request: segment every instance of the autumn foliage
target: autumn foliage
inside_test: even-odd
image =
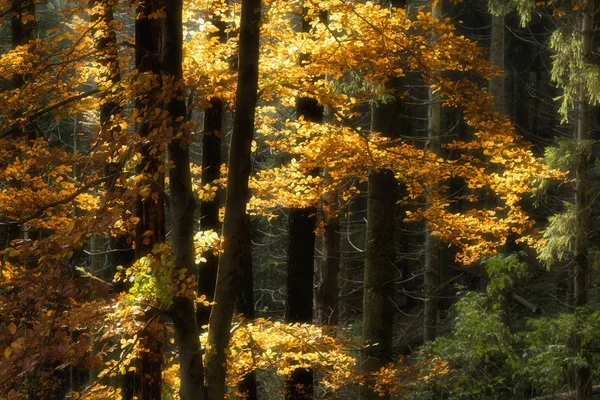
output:
[[[207,307],[203,293],[197,293],[196,269],[175,270],[169,242],[157,244],[148,255],[115,269],[113,279],[98,278],[82,268],[87,244],[94,237],[123,241],[131,250],[153,232],[136,237],[135,202],[154,202],[169,195],[169,181],[162,188],[158,175],[169,170],[171,161],[163,156],[166,146],[177,138],[192,143],[202,134],[196,117],[216,96],[233,108],[237,78],[235,66],[239,3],[220,1],[185,1],[184,79],[179,82],[132,68],[132,36],[127,24],[138,18],[162,19],[162,14],[135,15],[131,2],[109,1],[118,19],[95,18],[108,3],[68,0],[57,16],[59,20],[39,37],[4,53],[0,60],[0,79],[9,82],[16,76],[24,77],[21,86],[6,85],[0,93],[0,228],[21,230],[17,237],[7,237],[0,270],[0,391],[6,399],[60,396],[74,389],[73,399],[120,398],[117,377],[136,369],[133,360],[146,350],[137,339],[156,321],[146,316],[162,314],[177,296],[196,300],[196,307]],[[540,179],[563,179],[562,175],[544,166],[518,134],[508,118],[493,111],[493,98],[465,73],[487,79],[498,74],[477,44],[458,34],[448,20],[435,20],[423,10],[411,19],[403,9],[390,9],[371,2],[341,1],[265,1],[263,12],[256,149],[267,149],[281,161],[252,175],[249,214],[276,218],[280,207],[322,206],[323,195],[337,193],[346,201],[359,193],[358,184],[366,181],[371,170],[390,168],[406,188],[406,221],[428,221],[435,236],[455,247],[458,261],[469,264],[498,251],[511,236],[535,248],[542,242],[533,222],[520,203]],[[353,351],[362,344],[337,338],[312,325],[286,324],[269,320],[236,321],[228,361],[231,392],[249,371],[270,369],[283,379],[296,367],[317,367],[322,386],[331,392],[360,380]],[[388,78],[399,79],[417,71],[426,87],[440,94],[444,107],[458,108],[470,130],[470,138],[445,144],[440,155],[413,140],[384,138],[379,132],[362,129],[358,124],[364,104],[386,103],[390,96],[408,96],[389,89]],[[329,119],[317,125],[292,115],[298,97],[313,98],[328,109]],[[196,235],[196,262],[201,266],[204,253],[221,251],[218,233],[206,232]],[[424,380],[408,367],[394,366],[378,375],[380,391],[394,392],[398,373]],[[188,114],[192,117],[175,130],[165,105],[184,92]],[[196,173],[193,187],[200,200],[215,199],[218,186],[227,186],[225,180],[202,182]],[[456,212],[451,204],[458,201],[474,202],[482,190],[495,201]],[[69,374],[95,370],[95,379],[83,387],[69,386]],[[169,353],[170,367],[164,371],[165,381],[177,392],[177,355]],[[228,23],[229,39],[223,43],[213,36],[215,16]],[[156,155],[161,161],[156,171],[146,173],[142,154]],[[80,149],[64,144],[61,128],[73,131],[63,137],[85,136]],[[451,195],[449,180],[458,179],[467,189],[460,199]],[[307,33],[295,29],[293,21],[302,18],[302,6],[312,29]],[[109,103],[117,111],[101,123],[100,109]],[[116,33],[118,40],[99,48],[98,42]],[[444,374],[447,366],[438,360],[434,374]],[[0,3],[5,24],[11,4]],[[318,168],[327,170],[328,178],[308,173]],[[170,340],[173,336],[169,325],[159,333]],[[149,133],[142,135],[139,126],[146,126]],[[23,23],[36,16],[22,15]]]

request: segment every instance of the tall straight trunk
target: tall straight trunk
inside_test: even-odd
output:
[[[368,183],[367,228],[366,238],[363,307],[363,321],[362,338],[368,344],[363,353],[362,368],[364,373],[371,373],[376,371],[392,360],[393,319],[394,309],[392,299],[394,292],[393,286],[396,251],[394,242],[395,230],[395,214],[398,183],[391,170],[377,170],[370,173]],[[371,389],[372,381],[368,379],[368,384],[361,388],[362,397],[366,399],[380,399],[380,395]]]
[[[292,208],[289,213],[287,268],[285,315],[285,322],[313,323],[313,279],[315,236],[314,232],[316,228],[316,207]],[[285,382],[286,399],[300,400],[313,398],[313,374],[312,369],[299,368],[293,371]]]
[[[365,255],[362,338],[368,346],[363,350],[362,371],[367,374],[377,371],[386,364],[392,361],[392,348],[394,309],[393,305],[396,252],[395,244],[396,218],[396,204],[398,197],[398,183],[392,170],[371,170],[368,180],[367,203],[367,227],[365,243]],[[395,136],[391,122],[391,114],[396,112],[397,99],[388,103],[379,105],[372,110],[372,130],[391,136]],[[367,378],[367,384],[361,388],[362,399],[377,399],[381,396],[372,389],[373,381]]]
[[[323,197],[325,230],[322,235],[322,262],[320,266],[320,280],[316,292],[316,300],[317,320],[320,325],[326,325],[337,326],[339,319],[339,309],[338,304],[339,290],[338,279],[340,268],[340,224],[338,212],[338,198],[337,193],[328,193]],[[323,173],[325,181],[330,179],[326,169]]]
[[[394,303],[393,304],[396,255],[395,239],[396,231],[396,205],[399,194],[398,184],[393,171],[385,169],[371,171],[368,178],[367,203],[367,228],[365,242],[365,255],[362,340],[368,345],[363,351],[361,368],[363,373],[367,374],[366,384],[361,387],[361,398],[368,399],[390,398],[387,394],[381,395],[373,390],[374,381],[368,375],[379,370],[393,359],[393,337]],[[371,130],[394,138],[403,127],[397,126],[400,101],[396,97],[389,102],[377,104],[372,110]],[[399,89],[402,84],[397,77],[390,77],[387,87]],[[392,7],[403,7],[406,3],[402,0],[391,0],[388,4]]]
[[[285,322],[294,322],[313,323],[314,256],[315,244],[316,215],[317,211],[315,206],[290,209],[288,218],[289,222],[288,229],[286,299]],[[286,381],[286,399],[297,400],[313,398],[313,376],[312,369],[295,369]],[[323,122],[324,108],[313,98],[300,98],[297,102],[297,115],[307,121],[318,123]],[[303,9],[302,32],[310,32],[310,23],[305,17],[307,11]],[[311,174],[317,174],[316,170]]]
[[[35,39],[35,34],[36,20],[28,20],[24,24],[23,17],[27,15],[32,15],[35,17],[36,9],[35,0],[11,0],[11,7],[14,11],[11,18],[11,45],[12,49],[26,44],[31,40]],[[23,225],[9,225],[3,233],[6,238],[4,247],[9,247],[11,242],[22,237]],[[12,85],[15,89],[23,87],[26,81],[26,76],[21,74],[15,74],[12,78]],[[23,131],[11,137],[14,139],[21,138],[26,138],[27,134],[30,130],[28,125]]]
[[[172,166],[169,170],[170,207],[172,252],[175,259],[174,270],[186,270],[186,277],[195,273],[194,234],[194,213],[196,204],[192,190],[189,143],[189,133],[184,126],[187,113],[186,105],[183,100],[183,88],[178,86],[174,95],[167,107],[171,121],[174,137],[168,145],[168,156]],[[182,400],[205,399],[204,379],[202,359],[194,300],[184,294],[175,298],[168,312],[174,324],[176,342],[179,353],[180,375],[180,396]],[[163,79],[170,78],[178,85],[182,84],[183,74],[183,39],[182,0],[170,0],[164,3],[165,16],[162,27],[162,40],[161,67]]]
[[[243,247],[242,249],[238,285],[238,289],[236,293],[236,302],[235,306],[236,312],[243,314],[244,318],[250,321],[255,318],[253,286],[252,249],[252,224],[249,215],[246,214],[244,221],[244,229],[241,242]],[[253,371],[244,377],[238,386],[239,392],[244,394],[244,400],[258,400],[256,374],[254,370]]]
[[[504,10],[500,10],[501,12],[496,15],[492,15],[490,51],[490,61],[504,73],[505,69],[505,21]],[[489,83],[489,91],[496,98],[495,106],[495,110],[503,115],[506,111],[506,105],[505,84],[506,82],[505,75],[492,78]],[[490,0],[493,1],[498,1],[500,7],[504,7],[504,0]]]
[[[439,286],[440,264],[440,243],[438,239],[432,235],[430,225],[426,223],[425,230],[424,290],[425,294],[424,311],[424,322],[423,339],[425,343],[432,340],[437,336],[438,314],[438,308],[437,291]],[[430,151],[435,154],[439,154],[440,148],[441,116],[441,100],[438,93],[430,90],[429,95],[428,118],[428,146]],[[432,9],[432,17],[441,21],[442,15],[442,2],[438,1]],[[427,200],[428,206],[433,197],[427,196]],[[429,190],[438,190],[435,186]]]
[[[204,111],[204,130],[202,138],[202,184],[209,184],[220,178],[221,152],[221,136],[223,129],[224,105],[222,100],[216,97],[210,99],[211,107]],[[218,265],[218,256],[210,252],[205,255],[206,261],[200,266],[198,293],[206,296],[208,301],[212,302],[215,288]],[[202,201],[200,205],[200,229],[205,230],[211,230],[218,232],[220,227],[219,216],[220,197],[218,189],[216,197],[211,201]],[[227,40],[226,23],[217,17],[213,23],[219,30],[212,34],[219,38],[219,42],[223,43]],[[211,307],[197,307],[197,318],[199,327],[208,324]]]
[[[206,358],[206,375],[207,395],[210,400],[222,400],[225,395],[226,363],[226,351],[229,341],[238,278],[243,252],[244,221],[246,217],[246,204],[248,197],[248,184],[251,168],[251,146],[253,137],[258,85],[258,74],[261,4],[261,0],[242,0],[239,47],[238,78],[235,105],[235,112],[229,159],[228,182],[225,206],[225,213],[222,234],[224,239],[223,252],[220,257],[213,306],[210,317]]]
[[[98,8],[98,13],[91,15],[91,23],[102,21],[100,25],[105,27],[103,31],[94,32],[95,46],[99,53],[98,60],[104,69],[105,78],[109,85],[117,85],[120,81],[120,70],[119,65],[116,32],[113,25],[114,21],[114,0],[92,0],[89,6],[93,8]],[[90,241],[92,257],[92,273],[97,270],[101,278],[110,281],[114,275],[116,266],[130,264],[121,262],[132,257],[130,247],[120,238],[110,238],[111,247],[116,252],[106,254],[104,244],[107,239],[103,236],[93,236]],[[111,137],[121,135],[120,127],[110,127],[111,119],[122,111],[122,107],[115,101],[104,101],[100,107],[100,114],[99,123],[102,130],[111,128]],[[106,189],[108,193],[114,191],[117,177],[121,172],[118,168],[118,164],[108,162],[105,168],[105,176],[114,175]],[[77,128],[75,141],[81,148],[81,137]]]
[[[334,327],[338,325],[340,316],[339,305],[339,277],[341,266],[341,241],[339,207],[339,200],[337,191],[325,194],[322,198],[323,221],[325,225],[325,229],[322,235],[321,249],[322,253],[322,261],[319,266],[319,279],[316,291],[316,304],[317,320],[319,324],[324,326],[328,325]],[[326,183],[330,184],[332,179],[327,168],[323,169],[323,178]],[[325,112],[327,121],[331,121],[333,114],[330,107],[326,107]]]
[[[123,396],[126,400],[137,398],[141,400],[155,400],[161,398],[162,388],[162,367],[164,346],[163,335],[164,324],[158,317],[140,335],[140,345],[149,351],[144,351],[137,362],[135,373],[127,373]],[[135,21],[135,65],[140,73],[147,73],[160,74],[160,68],[157,56],[161,52],[160,27],[161,21],[157,19],[150,19],[144,16],[159,10],[158,0],[143,0],[138,5],[137,15],[143,15]],[[149,254],[155,244],[165,242],[165,213],[163,195],[151,196],[146,199],[140,198],[136,203],[136,215],[139,219],[135,234],[135,258],[138,259]],[[146,177],[145,183],[151,183],[153,192],[161,192],[164,187],[164,174],[160,172],[160,168],[164,162],[164,156],[159,152],[155,152],[152,145],[146,144],[140,150],[142,160],[136,171]],[[153,93],[149,93],[147,97],[136,102],[136,107],[141,113],[149,112],[155,103]],[[153,128],[145,121],[138,129],[141,137],[150,137]],[[145,317],[151,318],[155,310]]]
[[[576,310],[588,304],[589,286],[589,262],[588,262],[590,223],[589,179],[588,175],[591,147],[589,143],[590,137],[591,114],[589,100],[586,90],[585,82],[581,82],[579,89],[577,128],[577,135],[578,149],[575,185],[575,209],[577,221],[577,229],[575,233],[574,294],[573,302]],[[593,16],[595,7],[593,0],[584,0],[580,16],[580,25],[582,40],[581,58],[584,63],[592,56],[592,47],[594,28]],[[578,400],[588,399],[592,398],[591,368],[587,365],[576,365],[575,370],[574,389]],[[572,345],[574,353],[582,352],[581,338],[575,333]]]
[[[139,199],[136,206],[136,215],[140,220],[136,227],[136,259],[150,253],[154,244],[163,242],[165,237],[165,224],[164,197],[160,195],[154,198]],[[157,58],[161,51],[161,20],[143,17],[136,20],[135,31],[135,55],[136,67],[140,73],[160,74],[160,64]],[[147,179],[143,182],[151,185],[153,192],[161,192],[164,187],[164,174],[159,171],[164,162],[164,155],[157,151],[156,144],[143,144],[141,151],[142,159],[137,172],[142,173]],[[159,9],[158,0],[144,0],[139,5],[138,14],[147,15]],[[150,112],[152,108],[156,106],[152,92],[148,97],[136,103],[136,107],[141,113]],[[140,136],[145,138],[151,136],[152,128],[147,122],[143,121],[143,126],[139,127]],[[141,239],[148,230],[152,232],[147,241]]]

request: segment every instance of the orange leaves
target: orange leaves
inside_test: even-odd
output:
[[[440,238],[457,246],[460,260],[468,263],[493,252],[512,234],[523,235],[525,242],[534,243],[532,223],[518,206],[523,196],[533,190],[533,181],[542,178],[560,178],[559,174],[544,167],[518,135],[508,118],[493,111],[493,100],[486,90],[466,79],[454,80],[441,75],[441,71],[472,71],[487,79],[499,74],[498,69],[488,62],[481,47],[454,32],[454,28],[448,20],[434,20],[430,14],[419,12],[416,19],[409,21],[404,10],[389,10],[371,2],[361,3],[333,1],[309,5],[306,13],[311,25],[311,32],[298,32],[290,27],[287,17],[298,3],[268,2],[268,21],[263,27],[265,42],[261,51],[261,82],[263,106],[258,113],[258,131],[273,151],[283,154],[287,162],[257,173],[251,183],[253,194],[248,210],[271,216],[277,207],[303,207],[317,204],[323,195],[337,191],[345,198],[352,193],[354,180],[364,181],[372,169],[390,168],[406,186],[409,195],[403,201],[414,204],[416,209],[408,220],[427,219]],[[357,105],[367,101],[384,101],[391,95],[400,96],[386,89],[386,80],[414,70],[422,72],[426,81],[441,97],[446,107],[460,107],[464,112],[464,120],[476,135],[471,142],[452,142],[445,147],[453,151],[453,159],[444,159],[418,146],[380,136],[377,132],[366,133],[355,127]],[[472,199],[475,190],[485,190],[500,200],[500,206],[486,210],[470,210],[457,214],[448,212],[451,203],[446,185],[450,178],[463,180],[469,190],[465,195]],[[281,107],[293,107],[297,97],[309,97],[330,108],[333,117],[328,123],[315,124],[299,119],[282,121]],[[330,178],[326,182],[310,173],[318,168],[326,168]],[[417,205],[426,197],[431,206],[424,213]],[[327,24],[315,17],[321,11],[328,11]]]
[[[254,370],[272,370],[280,376],[287,376],[298,367],[313,368],[319,371],[319,376],[322,384],[330,390],[336,390],[350,381],[357,360],[350,355],[343,341],[327,334],[323,328],[308,324],[289,324],[259,319],[249,323],[241,324],[235,331],[230,342],[228,360],[228,370],[229,374],[227,383],[229,387],[236,387],[238,382],[248,373]]]

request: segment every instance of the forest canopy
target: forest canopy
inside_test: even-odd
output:
[[[595,139],[600,72],[595,51],[595,3],[591,1],[467,0],[459,1],[351,0],[0,0],[0,399],[277,399],[592,399],[600,372],[600,297],[597,289],[596,204],[599,172]]]

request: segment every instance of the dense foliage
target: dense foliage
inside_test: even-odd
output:
[[[282,398],[528,399],[553,394],[591,400],[600,374],[600,298],[596,285],[598,164],[595,137],[600,74],[593,45],[596,34],[594,1],[467,0],[450,2],[266,0],[8,0],[0,1],[0,356],[0,399],[163,399]]]

